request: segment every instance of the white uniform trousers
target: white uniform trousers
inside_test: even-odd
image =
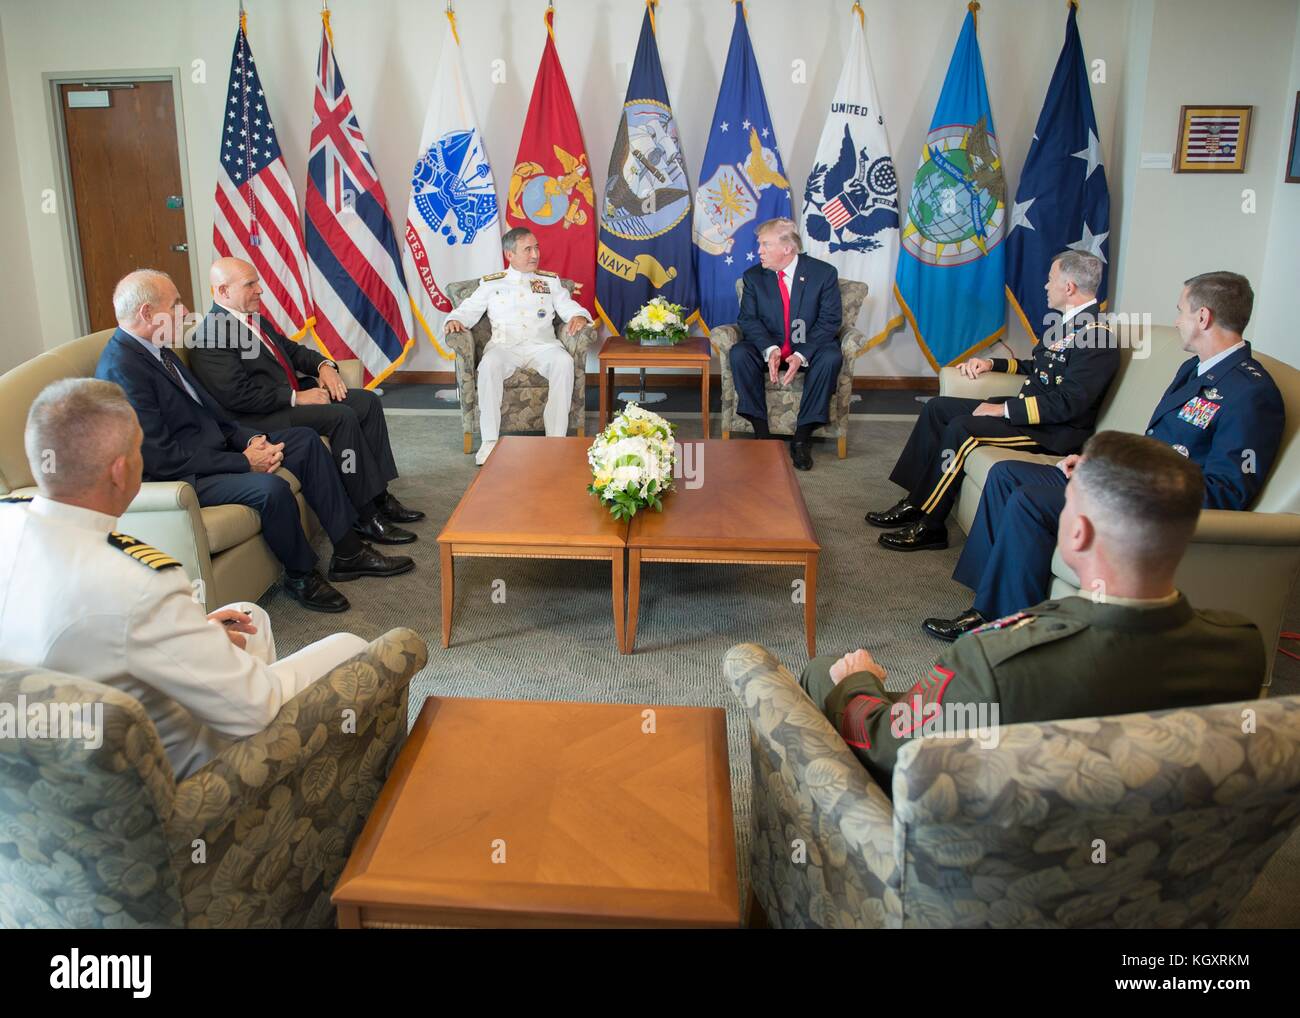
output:
[[[282,660],[277,660],[276,646],[269,616],[265,610],[256,604],[242,602],[223,606],[222,610],[231,609],[248,614],[257,630],[256,634],[242,634],[246,641],[246,651],[268,665],[280,679],[288,700],[338,665],[364,650],[368,645],[367,641],[350,633],[336,633],[307,646]]]
[[[548,396],[543,415],[545,432],[548,437],[564,437],[567,433],[574,381],[574,362],[569,352],[557,342],[528,341],[509,345],[490,343],[477,367],[477,393],[479,402],[481,436],[484,443],[498,441],[504,382],[516,369],[525,368],[535,370],[548,380]]]

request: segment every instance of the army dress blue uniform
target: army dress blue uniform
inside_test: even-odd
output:
[[[1144,434],[1167,443],[1202,467],[1206,486],[1203,507],[1209,509],[1245,510],[1252,504],[1277,455],[1285,420],[1284,404],[1274,381],[1244,343],[1199,374],[1197,356],[1183,363],[1153,412]],[[1040,602],[1048,595],[1058,519],[1065,503],[1066,476],[1054,465],[1003,461],[989,469],[977,514],[952,578],[976,591],[974,606],[986,619],[1001,616]]]

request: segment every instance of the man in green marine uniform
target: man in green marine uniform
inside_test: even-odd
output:
[[[839,659],[820,657],[808,662],[800,683],[887,793],[897,753],[907,738],[963,727],[943,720],[992,716],[991,725],[1120,714],[1243,700],[1256,697],[1266,674],[1265,646],[1255,625],[1229,612],[1194,610],[1174,585],[1174,575],[1197,523],[1205,490],[1200,468],[1165,444],[1147,437],[1112,431],[1097,434],[1084,446],[1083,457],[1068,483],[1056,548],[1078,577],[1084,595],[1051,600],[984,625],[956,640],[924,677],[904,693],[884,690],[886,671],[862,648]]]

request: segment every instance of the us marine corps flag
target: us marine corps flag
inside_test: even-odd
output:
[[[547,35],[509,187],[506,215],[508,227],[524,227],[535,233],[542,251],[542,266],[576,282],[575,299],[588,308],[595,291],[596,216],[589,164],[577,115],[555,45],[553,25],[554,9],[548,6],[544,16]]]
[[[683,306],[687,315],[694,318],[697,305],[691,239],[691,193],[657,49],[654,24],[654,0],[648,1],[623,109],[617,127],[603,200],[597,264],[597,311],[608,330],[619,334],[646,301],[658,295]]]
[[[739,308],[734,284],[745,270],[758,263],[755,227],[768,219],[791,216],[790,186],[784,170],[747,26],[743,3],[735,3],[735,22],[695,198],[694,231],[701,315],[707,326],[734,322]]]
[[[452,308],[444,290],[452,282],[500,271],[503,263],[494,180],[462,67],[454,13],[447,9],[448,30],[443,42],[414,169],[406,224],[403,263],[411,291],[418,332],[426,336],[445,359],[453,356],[437,341],[445,315]]]
[[[841,278],[867,283],[868,291],[856,324],[867,340],[866,348],[880,344],[903,320],[893,287],[899,250],[898,182],[865,41],[862,9],[856,2],[852,8],[848,56],[832,99],[804,195],[801,228],[805,251],[836,266]]]
[[[935,371],[999,340],[1005,331],[1006,312],[1005,289],[1006,187],[976,31],[975,13],[980,5],[972,0],[947,72],[913,182],[902,233],[896,281],[897,294],[923,352]]]

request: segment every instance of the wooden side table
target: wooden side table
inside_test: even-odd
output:
[[[701,374],[701,409],[703,437],[707,439],[710,434],[709,399],[711,349],[709,340],[704,337],[689,338],[673,346],[643,346],[619,336],[610,336],[604,343],[598,355],[600,379],[600,428],[604,428],[609,423],[613,394],[615,369],[620,367],[645,368],[697,368]]]

